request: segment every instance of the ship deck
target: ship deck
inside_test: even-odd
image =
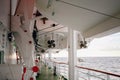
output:
[[[48,67],[43,64],[42,63],[40,74],[38,78],[36,79],[39,80],[57,80],[57,76],[54,76],[52,70]]]

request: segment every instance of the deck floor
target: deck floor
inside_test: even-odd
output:
[[[39,80],[57,80],[57,76],[54,76],[51,69],[50,70],[47,66],[43,65],[42,64],[41,69],[40,76],[36,79]]]

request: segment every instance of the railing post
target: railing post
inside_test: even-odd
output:
[[[60,71],[60,63],[59,66],[59,76],[61,72]]]
[[[107,80],[110,80],[110,77],[107,73]]]
[[[79,80],[79,71],[77,67],[76,70],[76,77],[77,75],[76,79]]]
[[[49,51],[47,61],[48,66],[47,64],[48,68],[51,68],[51,53]]]
[[[88,69],[88,80],[90,80],[90,71]]]
[[[56,76],[56,66],[54,64],[54,68],[53,66],[54,71],[53,75]]]
[[[68,57],[69,63],[68,61],[69,69],[69,73],[68,71],[69,75],[68,73],[69,77],[69,80],[76,80],[76,76],[75,67],[77,60],[76,56],[77,54],[77,31],[72,30],[74,29],[69,28],[68,35],[68,51],[69,49],[68,54],[69,52]]]

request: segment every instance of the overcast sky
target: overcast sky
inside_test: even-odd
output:
[[[91,42],[88,47],[87,49],[78,50],[78,56],[87,57],[118,57],[119,56],[120,58],[120,32],[118,33],[117,33],[107,36],[101,38],[97,38],[92,41]]]
[[[120,57],[120,32],[118,33],[117,33],[107,36],[100,38],[96,38],[91,41],[88,47],[89,48],[81,49],[77,50],[77,56],[80,57]],[[59,53],[55,54],[52,54],[52,57],[68,57],[68,52],[65,48],[63,51],[62,49]]]

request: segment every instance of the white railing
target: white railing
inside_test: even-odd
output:
[[[47,66],[53,69],[52,70],[52,71],[54,75],[54,70],[58,76],[62,76],[67,79],[68,79],[68,64],[63,62],[58,62],[46,60],[47,61],[44,61]]]
[[[77,76],[77,80],[120,80],[120,75],[111,73],[109,72],[107,72],[99,70],[89,68],[78,66],[76,66],[76,71],[78,75]]]
[[[120,80],[120,75],[116,74],[103,71],[89,68],[79,66],[75,66],[76,74],[76,76],[77,80]],[[47,65],[53,69],[53,73],[54,71],[54,67],[56,67],[56,73],[58,76],[62,76],[67,79],[68,79],[68,74],[69,72],[68,67],[69,67],[67,63],[62,62],[58,62],[52,61],[47,60],[46,63]]]
[[[64,76],[67,80],[68,78],[68,64],[63,62],[53,62],[55,63],[56,71],[57,75]]]

